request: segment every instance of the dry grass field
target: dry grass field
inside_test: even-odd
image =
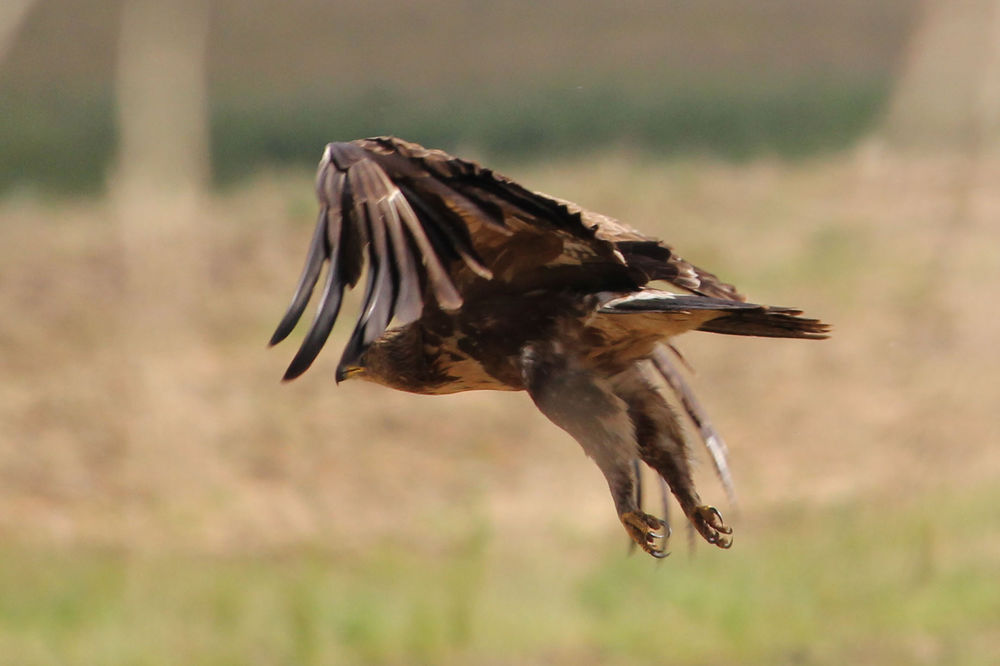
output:
[[[1000,421],[1000,361],[994,287],[1000,280],[998,167],[944,159],[901,159],[869,145],[849,154],[794,165],[762,159],[740,166],[693,159],[658,164],[620,151],[545,165],[508,164],[508,175],[654,232],[763,302],[799,306],[835,325],[834,338],[821,343],[727,338],[699,333],[681,341],[704,401],[730,444],[740,501],[734,548],[723,553],[698,545],[689,558],[684,530],[675,532],[674,555],[661,564],[628,553],[602,478],[573,441],[539,415],[524,394],[415,397],[356,382],[334,386],[335,353],[327,353],[305,377],[285,386],[278,381],[294,347],[264,348],[290,294],[313,223],[310,174],[272,173],[197,206],[195,232],[180,238],[153,238],[144,257],[127,257],[117,221],[127,208],[104,201],[7,198],[0,208],[0,564],[0,663],[268,664],[379,663],[527,663],[985,664],[1000,661]],[[726,510],[723,495],[704,463],[701,495]]]

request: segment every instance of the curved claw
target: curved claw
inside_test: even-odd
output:
[[[633,542],[654,558],[661,559],[669,554],[665,549],[666,545],[671,533],[670,527],[660,519],[640,511],[630,511],[622,514],[620,518],[626,530]]]
[[[732,546],[733,540],[730,535],[733,533],[732,528],[726,525],[720,513],[715,507],[702,505],[696,508],[691,517],[691,521],[695,528],[707,542],[723,549],[727,549]]]
[[[724,534],[732,534],[732,529],[724,523],[721,513],[713,506],[706,507],[708,514],[706,520],[710,526]]]

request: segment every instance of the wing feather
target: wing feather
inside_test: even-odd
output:
[[[369,201],[365,203],[365,218],[372,244],[369,261],[368,279],[362,303],[362,312],[343,352],[339,367],[347,367],[355,364],[368,346],[386,329],[394,311],[397,279],[393,274],[391,261],[392,255],[389,245],[385,226],[381,224],[377,212],[377,205]]]
[[[440,202],[445,207],[442,211],[440,206],[436,208],[408,187],[401,185],[400,190],[411,205],[420,212],[423,218],[434,223],[430,226],[425,225],[425,229],[436,232],[439,243],[450,251],[454,251],[467,267],[479,276],[488,279],[492,278],[492,272],[484,266],[473,245],[468,228],[463,220],[479,216],[486,218],[487,214],[470,202],[461,202],[456,196],[449,199],[441,198]]]
[[[368,272],[359,316],[340,365],[355,363],[370,343],[385,331],[394,316],[402,325],[418,319],[427,300],[434,300],[442,309],[455,310],[463,303],[447,269],[452,257],[459,257],[480,275],[489,276],[489,272],[478,260],[470,240],[455,231],[454,224],[438,216],[424,214],[423,219],[413,210],[408,199],[368,151],[354,143],[329,143],[318,168],[316,189],[322,210],[293,300],[270,340],[273,345],[286,338],[300,319],[317,284],[324,263],[330,264],[317,314],[284,378],[294,379],[310,366],[327,340],[339,313],[344,286],[355,287],[367,262]]]
[[[323,295],[311,326],[285,377],[290,379],[306,371],[326,341],[339,313],[344,288],[355,288],[367,264],[368,275],[357,321],[341,360],[341,367],[354,363],[394,320],[401,325],[417,320],[428,303],[445,310],[458,310],[466,297],[494,288],[511,289],[557,288],[629,290],[659,278],[702,295],[741,301],[737,290],[679,258],[670,248],[609,217],[590,212],[570,202],[534,192],[489,168],[389,136],[344,143],[329,143],[319,164],[315,186],[322,210],[293,300],[270,340],[273,345],[287,337],[301,317],[317,284],[324,264],[329,264]]]
[[[330,253],[326,221],[327,211],[324,207],[320,212],[315,231],[308,250],[305,264],[290,305],[271,338],[268,345],[273,346],[285,339],[294,328],[306,308],[319,277],[324,263]]]
[[[340,309],[344,284],[340,278],[338,254],[332,254],[322,295],[315,318],[298,351],[287,369],[283,379],[287,381],[297,377],[307,370],[325,343],[332,329]],[[284,318],[290,322],[284,335],[294,327],[305,306],[305,301],[296,313],[290,309]],[[280,327],[275,336],[284,331]],[[308,290],[311,294],[312,285]],[[312,279],[313,287],[316,281]]]
[[[419,288],[419,276],[409,243],[408,238],[397,208],[384,201],[379,203],[381,214],[386,221],[389,234],[389,241],[392,247],[394,264],[398,279],[395,314],[401,321],[413,321],[420,317],[423,303]]]
[[[437,302],[442,308],[452,310],[458,309],[462,304],[462,300],[441,260],[439,254],[432,245],[424,228],[410,204],[397,189],[391,201],[409,233],[414,240],[420,253],[430,286]]]

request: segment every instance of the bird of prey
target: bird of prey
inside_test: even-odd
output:
[[[317,313],[284,377],[293,380],[309,367],[327,340],[340,309],[344,289],[356,287],[367,264],[361,311],[336,370],[336,381],[358,378],[418,394],[443,394],[480,389],[526,391],[541,412],[577,440],[605,475],[620,522],[636,544],[655,558],[665,556],[670,526],[642,510],[641,462],[651,467],[673,494],[695,530],[709,543],[729,548],[732,531],[715,508],[702,502],[692,480],[689,445],[677,413],[686,411],[707,446],[725,488],[731,491],[724,446],[680,373],[670,339],[689,330],[738,335],[812,339],[827,338],[828,326],[796,309],[750,304],[734,287],[685,260],[669,246],[614,219],[552,196],[535,192],[488,168],[390,136],[326,145],[315,184],[320,206],[318,222],[292,302],[270,341],[272,345],[286,338],[301,317],[326,265]]]

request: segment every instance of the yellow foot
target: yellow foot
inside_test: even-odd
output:
[[[729,548],[732,544],[732,529],[725,524],[720,513],[715,507],[703,505],[696,507],[690,519],[695,528],[707,542],[724,549]]]
[[[621,515],[620,518],[628,534],[639,547],[652,556],[659,559],[668,556],[665,548],[670,536],[670,528],[665,522],[655,517],[640,511],[630,511]]]

